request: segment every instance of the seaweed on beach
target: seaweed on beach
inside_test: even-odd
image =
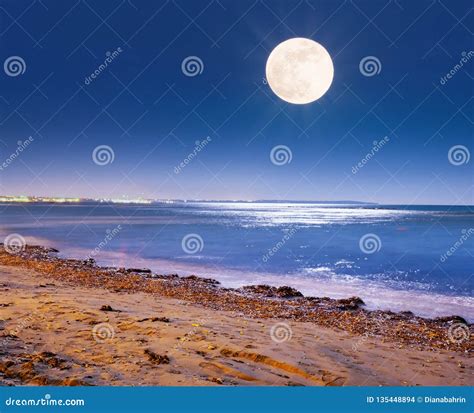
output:
[[[9,254],[1,248],[0,255],[0,264],[32,269],[44,276],[70,284],[130,293],[141,292],[178,299],[218,311],[231,311],[247,317],[263,319],[277,319],[310,322],[327,327],[342,330],[355,335],[380,337],[384,341],[392,342],[399,346],[434,350],[438,349],[470,353],[474,350],[471,338],[473,331],[473,326],[457,315],[429,319],[416,316],[409,312],[373,311],[365,309],[363,301],[358,297],[350,297],[346,299],[333,299],[326,297],[305,297],[298,291],[290,287],[248,286],[238,289],[222,288],[217,281],[196,276],[180,277],[176,275],[153,274],[150,270],[102,267],[88,261],[61,258],[57,256],[57,251],[39,246],[27,246],[24,250],[16,254]],[[453,331],[461,333],[462,337],[458,337]]]

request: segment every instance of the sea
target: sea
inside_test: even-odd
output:
[[[196,202],[174,201],[142,205],[86,202],[77,204],[13,203],[0,203],[0,240],[19,236],[28,243],[54,247],[60,251],[60,256],[71,258],[94,258],[98,264],[107,266],[148,268],[160,274],[196,275],[215,278],[225,287],[237,287],[254,284],[285,285],[292,286],[308,296],[341,298],[352,296],[361,296],[369,309],[409,311],[424,317],[459,315],[474,322],[474,206],[421,206],[344,203],[273,202]]]

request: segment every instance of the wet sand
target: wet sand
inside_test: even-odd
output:
[[[25,253],[13,255],[0,252],[0,385],[332,385],[472,385],[472,328],[451,317],[444,320],[427,320],[408,314],[366,311],[357,299],[337,300],[302,297],[291,288],[271,289],[264,287],[236,290],[222,289],[213,280],[160,275],[124,269],[105,269],[86,262],[58,259],[47,250],[30,247]],[[470,332],[468,337],[448,335],[448,329],[463,324],[460,333]]]

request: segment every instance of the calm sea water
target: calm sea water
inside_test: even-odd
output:
[[[458,314],[474,320],[474,209],[470,207],[336,205],[301,203],[219,203],[185,202],[169,204],[165,203],[145,206],[125,205],[87,204],[74,205],[0,204],[0,228],[2,237],[17,232],[29,241],[58,247],[64,256],[83,258],[91,254],[100,264],[127,266],[145,266],[159,272],[195,273],[217,278],[226,286],[235,287],[248,284],[263,283],[294,286],[307,295],[341,297],[359,294],[371,308],[408,310],[426,316]]]

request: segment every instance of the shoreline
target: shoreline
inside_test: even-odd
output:
[[[220,282],[222,287],[238,289],[246,285],[264,284],[276,287],[287,285],[300,291],[306,296],[326,296],[336,299],[340,299],[356,295],[362,298],[366,304],[364,308],[372,311],[411,312],[420,317],[430,319],[455,314],[460,316],[470,323],[474,323],[474,311],[468,311],[470,307],[474,308],[474,298],[467,295],[448,295],[437,292],[429,292],[407,289],[400,289],[361,280],[354,280],[349,283],[328,279],[319,278],[315,280],[311,280],[290,274],[286,275],[271,273],[254,273],[238,269],[228,268],[218,268],[209,264],[157,258],[152,259],[140,257],[132,257],[125,253],[116,251],[101,252],[101,256],[96,261],[96,265],[103,267],[117,267],[130,266],[142,268],[149,268],[155,272],[185,276],[197,274],[201,277],[214,279]],[[63,259],[79,260],[83,257],[90,255],[90,249],[70,246],[61,247],[57,242],[37,237],[27,236],[27,245],[40,245],[45,248],[60,249],[58,256]],[[309,287],[308,280],[312,284],[317,283],[318,288]],[[436,302],[436,306],[432,306],[432,302]]]
[[[130,266],[144,268],[149,268],[154,272],[171,274],[190,275],[197,274],[201,277],[216,279],[224,287],[237,289],[246,285],[263,284],[277,287],[281,285],[287,285],[297,289],[307,296],[324,296],[339,299],[357,295],[365,301],[365,309],[398,312],[410,312],[427,319],[457,314],[470,323],[474,323],[474,297],[467,295],[446,294],[439,291],[431,291],[405,285],[387,285],[377,281],[342,275],[342,280],[338,277],[334,280],[331,273],[313,278],[300,273],[286,274],[259,272],[253,272],[236,268],[220,267],[202,262],[188,261],[187,256],[182,259],[171,259],[138,257],[121,251],[101,251],[100,257],[97,257],[96,264],[105,267],[117,267]],[[25,236],[26,244],[31,245],[40,245],[45,248],[60,249],[59,256],[64,259],[75,259],[91,255],[91,249],[70,245],[62,245],[58,242],[53,240],[34,236]]]
[[[418,316],[429,319],[454,314],[461,316],[470,323],[474,322],[474,310],[469,311],[470,307],[474,308],[474,298],[467,295],[448,295],[438,292],[428,292],[417,290],[389,287],[379,283],[355,279],[351,282],[320,278],[315,279],[298,277],[297,274],[256,273],[234,268],[221,268],[203,263],[192,263],[175,260],[139,258],[134,258],[131,262],[127,254],[118,252],[102,252],[101,258],[96,260],[99,266],[108,267],[121,266],[116,263],[133,262],[133,267],[149,268],[154,272],[159,269],[163,273],[176,273],[184,276],[198,274],[202,277],[215,279],[221,283],[222,287],[238,289],[248,285],[264,284],[275,287],[285,285],[299,290],[306,296],[327,296],[334,299],[341,299],[355,295],[361,297],[365,303],[365,309],[398,312],[410,311]],[[74,259],[86,255],[88,249],[74,249],[66,250],[61,256],[66,259]],[[436,302],[437,306],[433,308],[431,302]],[[316,284],[316,288],[310,286]]]
[[[286,286],[274,287],[263,285],[253,285],[240,288],[223,288],[217,280],[192,275],[181,277],[177,274],[157,274],[148,269],[105,267],[98,266],[93,259],[85,260],[60,258],[56,249],[36,246],[27,246],[24,251],[17,254],[10,254],[2,249],[0,253],[0,264],[32,269],[40,273],[72,284],[123,292],[144,292],[183,300],[216,310],[237,311],[250,318],[277,318],[314,323],[347,331],[351,333],[381,335],[390,340],[408,345],[460,351],[472,351],[474,347],[470,340],[456,341],[449,337],[449,326],[457,324],[466,325],[472,335],[474,325],[456,314],[450,314],[432,319],[416,316],[411,311],[395,312],[384,310],[367,310],[363,301],[358,297],[350,297],[342,299],[334,299],[327,297],[306,297],[294,288]],[[406,333],[398,331],[401,325]]]
[[[366,310],[358,297],[343,299],[306,297],[291,287],[250,286],[237,289],[222,288],[215,280],[199,277],[155,274],[145,269],[98,267],[95,262],[57,258],[57,251],[36,246],[29,246],[17,255],[0,250],[0,385],[295,385],[321,386],[364,385],[467,385],[472,364],[472,326],[458,317],[429,320],[409,314]]]

